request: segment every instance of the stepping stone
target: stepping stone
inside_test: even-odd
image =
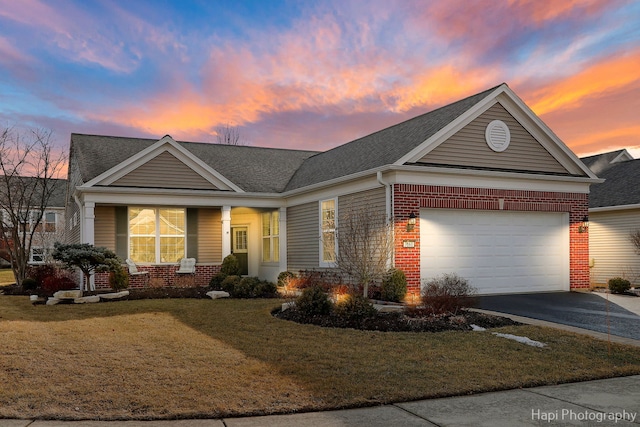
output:
[[[222,291],[209,291],[211,292],[207,292],[206,295],[213,299],[223,298],[227,298],[231,296],[230,295],[228,292]]]
[[[72,299],[74,300],[82,297],[82,290],[60,290],[62,291],[55,292],[53,296],[53,298],[60,299],[58,300],[67,299]]]
[[[74,299],[74,303],[78,304],[85,303],[98,303],[100,300],[100,296],[96,295],[92,295],[94,296],[89,296],[77,298]]]
[[[295,306],[295,301],[290,301],[292,302],[287,302],[282,304],[281,307],[281,311],[284,311],[290,308],[296,307]]]

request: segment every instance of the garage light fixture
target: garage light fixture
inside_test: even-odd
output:
[[[406,231],[413,231],[415,227],[416,221],[416,214],[413,212],[412,211],[409,215],[406,228]]]
[[[588,231],[589,225],[589,220],[588,216],[584,216],[578,230],[579,233],[584,233]]]

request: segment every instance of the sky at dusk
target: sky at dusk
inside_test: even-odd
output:
[[[0,0],[0,124],[4,126],[51,128],[60,145],[67,147],[71,132],[157,138],[169,133],[175,140],[213,142],[218,125],[238,126],[242,140],[253,146],[325,150],[505,82],[579,156],[628,147],[635,156],[640,158],[640,1],[547,0],[435,0],[222,1],[180,1]]]

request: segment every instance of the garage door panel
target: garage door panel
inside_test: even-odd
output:
[[[455,273],[466,278],[482,294],[562,290],[569,290],[568,214],[552,213],[427,209],[422,209],[420,217],[421,241],[421,275],[424,280],[444,273]]]

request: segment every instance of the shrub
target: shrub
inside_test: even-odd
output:
[[[608,283],[608,287],[611,292],[616,294],[623,293],[627,292],[631,287],[630,281],[619,277],[609,279]]]
[[[229,275],[224,278],[221,283],[221,290],[228,292],[232,297],[234,293],[236,285],[240,282],[241,278],[237,275]]]
[[[369,299],[359,294],[350,294],[343,300],[337,303],[335,307],[335,311],[339,316],[350,319],[360,319],[373,317],[378,313]]]
[[[36,281],[36,287],[41,287],[45,278],[58,275],[58,269],[55,265],[47,264],[32,266],[28,268],[27,276],[32,279]],[[24,287],[24,281],[23,284]]]
[[[406,277],[403,271],[399,269],[390,269],[382,282],[380,292],[380,296],[382,300],[397,302],[401,302],[405,298],[407,291],[407,282]]]
[[[227,276],[223,274],[220,271],[216,274],[210,279],[209,286],[211,288],[214,290],[223,290],[222,287],[222,283]]]
[[[459,309],[472,305],[472,298],[475,293],[475,289],[469,285],[468,281],[454,273],[449,273],[427,280],[423,287],[422,296],[422,302],[425,310],[430,314],[440,314],[449,313],[456,314]]]
[[[262,280],[257,284],[254,292],[256,297],[261,298],[272,298],[278,296],[278,292],[276,284],[270,281]]]
[[[325,292],[329,292],[334,287],[343,283],[342,276],[334,271],[318,270],[300,270],[297,282],[297,287],[300,289],[317,286],[321,287]]]
[[[62,290],[76,289],[79,287],[74,280],[65,272],[59,269],[58,272],[55,276],[51,276],[47,277],[43,280],[42,287],[45,290],[49,292],[56,292]]]
[[[284,287],[289,285],[292,280],[296,278],[296,277],[295,273],[288,271],[283,271],[278,275],[277,280],[277,286],[280,287]]]
[[[239,263],[236,257],[232,254],[226,256],[223,260],[221,267],[220,273],[226,276],[240,276],[241,272]]]
[[[25,290],[34,290],[38,287],[38,283],[35,279],[31,278],[27,278],[22,281],[22,288]]]
[[[325,315],[330,313],[333,307],[333,305],[329,298],[329,295],[319,286],[311,286],[303,290],[301,296],[296,301],[296,309],[303,314],[308,316],[321,315]]]
[[[120,266],[114,266],[112,271],[109,274],[109,285],[114,291],[118,291],[129,287],[129,276],[128,271]]]

